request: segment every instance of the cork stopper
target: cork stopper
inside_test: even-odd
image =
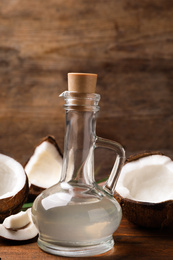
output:
[[[80,93],[95,93],[96,87],[97,78],[97,74],[83,73],[68,73],[68,91],[72,91]]]

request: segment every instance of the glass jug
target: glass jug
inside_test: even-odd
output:
[[[120,144],[96,136],[95,127],[96,129],[96,114],[99,109],[98,103],[100,99],[100,95],[93,93],[84,93],[79,91],[65,91],[60,96],[65,98],[66,122],[66,127],[63,163],[60,182],[44,191],[37,197],[33,204],[32,211],[33,220],[39,231],[38,245],[41,249],[52,254],[66,256],[89,256],[103,253],[111,249],[114,245],[113,234],[120,224],[122,214],[120,206],[113,196],[118,176],[124,163],[125,157],[124,150]],[[114,150],[116,154],[116,160],[110,175],[104,187],[100,187],[95,181],[94,176],[94,156],[93,152],[96,147],[108,148]],[[95,81],[95,74],[70,74],[71,77],[76,77],[77,81],[75,80],[76,87],[84,81],[83,85],[88,85],[88,79]],[[78,80],[81,76],[84,78]]]

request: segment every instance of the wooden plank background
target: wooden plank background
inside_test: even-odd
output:
[[[64,125],[64,119],[63,101],[57,96],[67,88],[67,72],[87,72],[98,73],[98,80],[97,91],[102,97],[100,104],[101,109],[97,122],[97,135],[118,141],[125,147],[127,155],[146,150],[158,150],[172,157],[173,153],[173,1],[167,0],[145,0],[141,1],[135,0],[99,0],[95,1],[81,0],[36,0],[1,0],[0,5],[0,152],[13,157],[23,164],[32,153],[34,148],[44,136],[49,134],[54,135],[58,143],[63,151]],[[108,171],[111,166],[112,158],[109,153],[104,162],[104,170]],[[102,152],[96,154],[96,159],[102,157]]]

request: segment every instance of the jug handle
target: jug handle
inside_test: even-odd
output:
[[[115,190],[116,184],[118,180],[119,175],[124,164],[125,160],[125,152],[123,147],[118,143],[114,141],[109,140],[104,138],[98,137],[96,137],[95,143],[95,147],[106,148],[115,151],[117,155],[116,159],[109,177],[104,186],[103,185],[103,189],[111,195],[113,195]]]

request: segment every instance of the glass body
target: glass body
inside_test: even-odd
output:
[[[120,223],[122,215],[120,206],[113,196],[114,191],[117,179],[125,159],[124,151],[121,145],[117,143],[97,137],[95,132],[96,122],[96,114],[99,109],[98,104],[100,97],[98,94],[81,94],[67,91],[61,94],[65,99],[66,119],[66,129],[64,149],[63,165],[61,175],[61,179],[59,183],[44,191],[37,197],[33,204],[32,211],[33,220],[39,231],[38,245],[45,251],[53,254],[67,256],[87,256],[99,254],[109,250],[114,246],[114,241],[112,236],[114,232],[118,227]],[[116,160],[111,173],[104,187],[98,186],[94,178],[94,156],[93,152],[96,147],[103,147],[115,150],[116,154]]]

